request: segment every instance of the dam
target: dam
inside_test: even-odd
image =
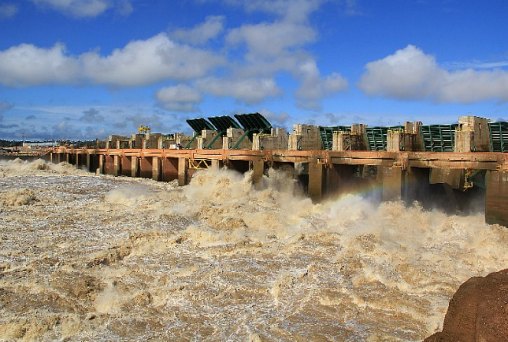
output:
[[[94,148],[57,147],[52,149],[47,158],[56,164],[64,161],[92,172],[111,175],[150,178],[159,181],[178,181],[178,185],[186,185],[197,170],[226,167],[243,173],[251,170],[253,183],[257,183],[270,168],[285,170],[300,183],[314,202],[347,193],[367,192],[382,201],[401,200],[410,203],[416,201],[447,210],[460,211],[467,207],[480,195],[484,208],[486,223],[508,226],[508,133],[508,123],[492,123],[483,118],[471,116],[460,117],[458,124],[425,126],[418,122],[406,122],[403,126],[370,128],[362,124],[328,127],[295,124],[292,134],[287,134],[283,129],[275,128],[259,113],[235,115],[237,121],[228,116],[187,120],[195,134],[189,138],[180,134],[166,135],[149,133],[135,134],[130,137],[112,136],[106,141],[98,141]]]

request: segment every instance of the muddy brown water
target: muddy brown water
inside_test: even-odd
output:
[[[226,170],[200,172],[186,187],[143,179],[91,175],[65,163],[54,165],[40,160],[29,162],[17,160],[0,162],[0,340],[122,341],[126,340],[281,341],[417,341],[439,330],[450,298],[461,283],[474,275],[484,275],[508,266],[508,229],[495,225],[486,225],[482,214],[463,216],[450,216],[438,211],[425,211],[417,203],[409,208],[398,202],[373,203],[354,193],[318,205],[301,195],[296,185],[287,175],[273,171],[257,186],[252,186],[248,174],[242,175]]]

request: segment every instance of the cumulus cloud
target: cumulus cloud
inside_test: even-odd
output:
[[[220,16],[209,16],[204,20],[206,21],[190,29],[179,29],[172,32],[171,37],[176,40],[181,41],[185,43],[196,45],[203,44],[216,37],[223,31],[224,27],[224,17]]]
[[[22,44],[0,52],[0,83],[9,86],[29,86],[47,84],[81,84],[85,83],[102,84],[112,86],[134,86],[145,85],[168,79],[175,80],[190,79],[204,76],[212,69],[224,62],[222,58],[210,52],[173,42],[164,34],[160,34],[145,40],[130,41],[124,48],[114,50],[109,56],[103,56],[96,52],[89,52],[76,57],[67,54],[62,44],[57,44],[50,48],[46,49],[27,44]]]
[[[303,108],[316,110],[320,108],[320,101],[322,98],[344,90],[347,88],[348,84],[347,80],[337,73],[333,73],[325,77],[321,77],[315,61],[309,60],[300,65],[296,73],[301,80],[300,85],[296,93],[298,105]]]
[[[449,71],[439,66],[433,56],[426,54],[418,48],[409,44],[406,48],[397,51],[393,54],[379,60],[368,63],[359,83],[359,87],[367,94],[406,100],[419,100],[428,99],[438,102],[461,103],[470,103],[487,100],[508,101],[508,72],[501,69],[481,70],[469,69]]]
[[[29,86],[45,84],[67,84],[76,83],[79,78],[79,64],[77,60],[66,55],[65,48],[62,44],[57,44],[48,49],[40,48],[30,44],[21,44],[0,52],[0,84],[11,86]]]
[[[185,45],[181,45],[171,41],[166,34],[159,34],[151,38],[131,42],[123,48],[114,50],[109,56],[103,57],[94,52],[81,56],[84,67],[84,72],[88,78],[97,83],[118,86],[129,86],[144,85],[168,79],[181,80],[186,80],[203,76],[213,68],[224,62],[222,58],[210,52]]]
[[[314,41],[316,35],[314,30],[310,27],[306,25],[289,22],[275,22],[273,23],[263,23],[251,25],[244,25],[238,28],[231,30],[225,40],[230,44],[236,44],[245,43],[251,55],[252,60],[259,57],[267,58],[270,56],[276,56],[286,52],[286,49],[300,47],[310,42]]]
[[[161,107],[171,111],[192,112],[198,111],[197,105],[203,100],[199,91],[186,85],[178,85],[176,86],[166,87],[159,90],[156,94],[156,98],[158,102]]]
[[[281,89],[276,84],[274,80],[269,78],[255,78],[223,79],[210,77],[198,81],[197,84],[198,88],[205,92],[218,96],[230,96],[235,98],[248,104],[255,104],[260,102],[269,97],[277,96],[281,94]]]
[[[42,8],[46,8],[54,10],[73,17],[95,17],[102,14],[111,8],[116,10],[123,15],[127,15],[131,13],[133,9],[130,0],[32,0],[32,2]]]
[[[10,3],[3,3],[5,4],[0,4],[0,20],[14,17],[17,14],[18,10],[18,6],[14,4]]]
[[[299,87],[296,93],[297,106],[307,109],[318,109],[322,99],[347,88],[347,82],[338,72],[322,76],[313,57],[305,50],[305,46],[315,41],[317,34],[308,21],[309,15],[318,8],[323,1],[297,1],[277,0],[273,1],[261,0],[255,0],[243,3],[247,10],[260,10],[278,15],[280,17],[273,21],[254,24],[246,24],[232,30],[226,35],[226,43],[231,46],[245,46],[246,50],[243,63],[237,66],[233,74],[238,77],[265,78],[273,78],[275,74],[281,71],[289,72],[299,83]]]
[[[100,114],[99,110],[98,110],[94,108],[90,108],[90,109],[83,111],[83,115],[79,118],[80,121],[89,123],[93,123],[102,122],[105,120],[104,116]]]

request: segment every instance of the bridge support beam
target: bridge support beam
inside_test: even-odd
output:
[[[485,221],[489,224],[499,224],[508,227],[508,171],[487,171],[486,176],[485,212]]]
[[[113,158],[113,174],[115,177],[119,176],[120,172],[120,166],[121,168],[120,161],[120,157],[118,155],[114,155]]]
[[[317,159],[314,159],[309,162],[309,174],[308,189],[308,193],[313,202],[318,202],[322,199],[323,195],[323,186],[325,178],[324,175],[324,164],[318,163]]]
[[[93,171],[91,169],[91,156],[88,152],[86,155],[86,167],[89,172]]]
[[[96,174],[103,174],[104,172],[104,167],[105,161],[104,163],[105,156],[103,155],[98,155],[98,166],[96,170]]]
[[[262,159],[257,159],[252,161],[252,168],[253,172],[252,177],[252,181],[254,184],[259,182],[262,178],[264,173],[264,160]]]
[[[186,185],[188,180],[187,179],[187,178],[188,158],[178,158],[178,184],[181,186]]]
[[[402,192],[403,186],[405,179],[402,168],[393,166],[394,167],[379,167],[378,171],[381,177],[382,185],[382,201],[399,200],[402,198]]]
[[[131,165],[130,169],[131,173],[131,177],[137,177],[138,175],[138,158],[134,156],[132,156],[131,159]]]
[[[220,163],[218,159],[212,159],[211,162],[211,169],[216,170],[218,170],[220,167]]]
[[[152,157],[152,179],[156,181],[159,181],[161,178],[161,161],[159,157]]]

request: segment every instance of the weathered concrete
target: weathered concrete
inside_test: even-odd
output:
[[[131,164],[130,169],[131,173],[131,177],[138,177],[139,171],[139,164],[138,159],[140,158],[133,156],[131,156]]]
[[[179,158],[178,161],[178,183],[181,187],[182,186],[187,184],[187,173],[188,163],[188,159],[184,158]]]
[[[253,160],[252,163],[252,171],[253,169],[252,179],[253,183],[257,183],[262,179],[264,172],[264,161],[261,159],[257,159],[259,160]]]
[[[485,219],[487,223],[492,224],[496,223],[508,227],[508,171],[487,171],[486,178],[485,210]]]
[[[96,170],[96,174],[103,174],[104,172],[104,163],[105,155],[98,155],[98,166]]]
[[[220,161],[217,159],[212,159],[211,162],[211,168],[217,170],[220,168]]]
[[[156,181],[159,181],[161,178],[161,162],[160,158],[156,157],[152,157],[152,179]]]
[[[402,168],[394,166],[395,167],[380,167],[378,170],[378,174],[382,183],[382,200],[388,201],[391,200],[400,200],[402,196],[403,181],[404,181]]]
[[[308,193],[311,199],[316,202],[321,200],[323,196],[323,187],[325,178],[324,177],[324,165],[316,160],[318,159],[314,159],[309,162],[308,168],[309,167]]]

